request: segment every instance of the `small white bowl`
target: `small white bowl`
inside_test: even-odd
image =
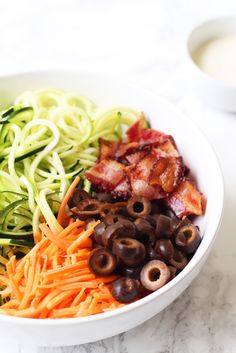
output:
[[[195,62],[192,56],[194,51],[202,44],[213,38],[214,38],[236,34],[236,17],[222,17],[209,20],[202,23],[193,29],[188,36],[186,46],[187,58],[188,72],[190,79],[190,84],[193,89],[200,98],[209,104],[219,109],[231,112],[236,112],[236,85],[225,83],[225,82],[214,78],[204,72]]]
[[[171,281],[157,291],[131,304],[116,310],[87,317],[67,319],[31,319],[0,315],[0,344],[2,340],[46,346],[57,346],[81,344],[109,337],[128,330],[144,322],[165,308],[179,296],[190,284],[202,268],[213,244],[222,214],[224,193],[222,176],[217,159],[210,145],[204,136],[195,125],[171,104],[157,96],[139,87],[130,86],[102,75],[98,75],[74,72],[49,71],[45,72],[27,73],[4,77],[0,77],[0,97],[10,104],[17,95],[23,91],[48,87],[54,87],[60,89],[73,91],[89,97],[99,105],[107,106],[112,105],[125,105],[144,112],[148,114],[152,126],[174,136],[178,147],[186,162],[197,181],[199,188],[207,198],[207,205],[205,214],[197,218],[196,222],[199,226],[203,237],[202,242],[188,265]]]

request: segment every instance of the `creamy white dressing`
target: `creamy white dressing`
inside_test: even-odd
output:
[[[234,35],[226,36],[214,38],[206,42],[201,45],[193,52],[192,57],[196,64],[206,73],[216,79],[221,80],[227,83],[232,84],[236,84],[236,34]]]

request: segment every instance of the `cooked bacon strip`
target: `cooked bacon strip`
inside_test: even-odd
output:
[[[115,187],[124,179],[125,175],[125,166],[118,162],[114,160],[108,160],[104,159],[93,167],[88,171],[85,174],[89,181],[94,184],[101,189],[105,191],[109,191],[114,190]]]
[[[144,127],[145,119],[145,117],[143,113],[142,112],[140,119],[129,128],[126,133],[128,138],[128,141],[134,142],[135,141],[139,141],[140,137],[140,134]]]
[[[137,142],[131,142],[127,143],[121,143],[118,148],[114,155],[115,159],[120,160],[121,160],[129,154],[135,152],[139,149],[139,143]]]
[[[103,160],[104,159],[109,159],[114,157],[115,153],[117,150],[120,144],[120,142],[114,141],[106,140],[102,138],[100,138],[99,141],[99,161]]]
[[[151,145],[155,145],[157,146],[161,144],[170,139],[170,136],[163,133],[159,131],[152,129],[143,129],[140,134],[139,144],[140,146]]]
[[[158,158],[151,172],[150,179],[150,184],[153,186],[160,186],[165,192],[169,193],[173,191],[180,182],[183,176],[183,171],[184,169],[181,157],[161,157],[159,158]]]
[[[100,139],[100,150],[99,163],[85,173],[87,177],[92,183],[94,189],[110,193],[115,197],[126,199],[133,195],[143,196],[152,199],[164,198],[167,205],[175,212],[177,216],[182,217],[192,214],[198,215],[203,213],[203,205],[202,196],[191,182],[185,179],[187,174],[188,169],[184,164],[172,137],[154,129],[144,129],[144,115],[142,114],[141,118],[127,130],[127,140],[120,142],[116,142]]]
[[[133,153],[127,156],[126,155],[126,159],[129,163],[129,164],[134,166],[139,163],[139,161],[145,157],[148,153],[150,153],[150,151],[146,150],[141,150]]]
[[[168,207],[172,209],[177,216],[182,218],[189,215],[193,214],[195,215],[199,215],[203,214],[203,199],[201,194],[192,182],[188,180],[183,180],[176,189],[170,196],[166,198],[166,203]]]
[[[180,155],[177,149],[174,141],[172,137],[170,137],[170,139],[161,144],[156,148],[153,149],[156,153],[162,157],[168,157],[166,156],[173,157],[179,157]]]
[[[144,129],[144,125],[145,119],[144,115],[142,114],[141,118],[127,130],[126,135],[127,133],[128,141],[131,142],[137,142],[138,140],[139,146],[150,145],[157,145],[162,143],[170,139],[170,136],[165,134],[164,133],[150,128],[146,129]]]
[[[156,161],[156,157],[155,154],[151,153],[139,161],[137,165],[129,169],[129,175],[135,177],[135,179],[140,179],[146,181],[148,181]]]
[[[132,191],[132,195],[142,196],[147,198],[151,200],[154,199],[158,199],[166,197],[166,194],[157,186],[152,186],[146,181],[140,179],[136,179],[131,177],[131,183]]]
[[[128,176],[129,174],[132,190],[132,194],[146,197],[150,199],[155,199],[162,198],[166,196],[166,194],[161,191],[160,187],[150,185],[149,179],[156,161],[156,156],[153,154],[149,154],[149,155],[140,160],[138,164],[132,168],[128,169]]]
[[[131,195],[131,187],[130,182],[128,178],[129,177],[125,177],[114,189],[111,193],[113,197],[117,197],[126,199],[130,197]]]

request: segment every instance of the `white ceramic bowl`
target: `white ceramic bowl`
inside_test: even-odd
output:
[[[99,104],[107,106],[120,104],[125,105],[144,111],[149,115],[151,123],[154,128],[162,130],[174,136],[180,151],[198,182],[199,189],[207,196],[207,206],[205,215],[197,219],[203,239],[195,255],[183,271],[175,278],[161,289],[138,301],[117,310],[93,316],[73,319],[56,319],[50,320],[17,318],[9,316],[0,316],[0,340],[13,340],[24,343],[43,345],[72,345],[89,342],[109,337],[128,330],[144,322],[165,308],[182,293],[200,271],[208,255],[214,241],[221,217],[223,205],[223,184],[221,172],[215,154],[204,136],[187,118],[172,105],[166,101],[138,87],[128,86],[117,81],[103,76],[72,72],[59,72],[28,73],[0,78],[0,98],[11,103],[14,97],[24,90],[51,87],[74,91],[89,97]]]
[[[236,34],[236,17],[223,17],[209,20],[202,23],[195,27],[188,36],[186,44],[186,55],[187,59],[186,61],[188,68],[188,79],[192,88],[201,99],[212,106],[227,111],[232,112],[236,112],[236,85],[224,83],[223,81],[215,79],[201,70],[193,60],[192,55],[195,49],[205,42],[213,38]]]

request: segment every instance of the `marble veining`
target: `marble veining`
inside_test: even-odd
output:
[[[34,2],[26,0],[20,3],[12,0],[0,1],[0,27],[2,35],[0,38],[1,52],[0,74],[22,70],[39,69],[51,67],[76,68],[98,71],[108,71],[128,81],[142,86],[168,98],[182,110],[204,131],[218,154],[224,174],[226,191],[224,215],[219,234],[210,256],[202,271],[192,284],[178,299],[162,312],[150,320],[134,329],[112,338],[84,345],[67,347],[35,347],[24,345],[18,345],[14,341],[0,348],[0,352],[9,353],[193,353],[236,353],[236,265],[236,241],[235,237],[236,221],[235,213],[236,203],[235,177],[236,173],[235,157],[236,143],[235,135],[236,127],[235,115],[214,110],[198,100],[188,88],[189,77],[185,71],[183,52],[183,45],[186,34],[194,24],[205,18],[235,12],[236,5],[234,0],[217,1],[213,0],[130,0],[117,2],[110,0],[101,0],[95,4],[93,0],[58,0]],[[113,31],[111,27],[108,36],[105,24],[109,13],[115,20],[116,26],[121,26],[122,16],[131,23],[130,29],[133,25],[137,31],[130,31],[126,38],[122,29]],[[92,30],[86,32],[87,19],[90,14],[96,28],[102,28],[99,35],[105,38],[97,43]],[[83,43],[85,50],[81,50],[79,43]],[[135,59],[140,51],[139,61]],[[43,18],[44,26],[40,27]]]

